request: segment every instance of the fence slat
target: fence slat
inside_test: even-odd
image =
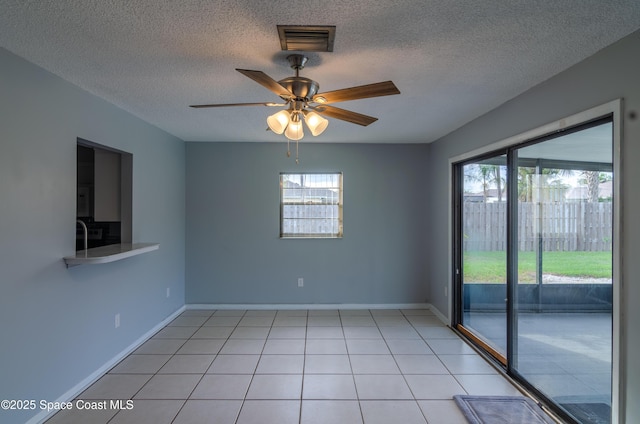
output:
[[[528,202],[518,202],[518,246],[520,251],[532,251],[536,249],[539,230],[543,238],[543,246],[546,251],[612,251],[612,221],[613,205],[609,202],[594,203],[580,202],[571,203],[547,202],[541,204]],[[506,202],[485,203],[481,202],[466,202],[463,207],[463,242],[465,250],[504,251],[507,245],[506,234]]]

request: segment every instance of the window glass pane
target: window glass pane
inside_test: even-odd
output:
[[[342,173],[325,174],[313,173],[287,174],[282,173],[280,177],[281,195],[281,228],[280,233],[282,238],[314,238],[318,237],[333,238],[342,237]]]
[[[462,324],[466,329],[488,346],[502,359],[506,356],[507,305],[505,301],[507,294],[507,189],[506,155],[498,155],[463,165],[461,217],[463,239],[461,248],[463,307]]]

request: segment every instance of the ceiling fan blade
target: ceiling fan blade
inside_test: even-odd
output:
[[[392,81],[386,81],[384,82],[376,83],[354,87],[316,94],[313,98],[313,101],[322,104],[326,104],[359,99],[399,94],[401,93]]]
[[[351,111],[331,106],[325,105],[322,105],[311,108],[322,115],[329,117],[338,119],[363,126],[367,126],[374,122],[378,120],[378,118],[373,117],[361,114]]]
[[[224,107],[247,106],[286,106],[286,103],[278,103],[266,102],[264,103],[239,103],[217,104],[211,104],[191,105],[188,107],[195,108],[205,108]]]
[[[250,70],[240,69],[236,69],[237,71],[250,78],[282,98],[287,99],[294,97],[293,93],[292,93],[268,75],[261,71]]]

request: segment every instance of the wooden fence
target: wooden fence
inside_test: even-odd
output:
[[[550,203],[518,203],[518,238],[520,251],[534,251],[541,236],[544,251],[612,251],[612,219],[613,205],[609,202],[591,203],[587,202],[565,203],[558,202]],[[507,211],[505,202],[485,203],[465,202],[463,210],[464,250],[502,251],[506,249],[506,231]]]

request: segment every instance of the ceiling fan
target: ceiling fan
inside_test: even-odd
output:
[[[332,106],[330,104],[345,101],[399,94],[400,92],[392,81],[388,81],[376,83],[319,93],[319,84],[311,79],[299,76],[300,70],[304,68],[308,58],[300,54],[293,54],[286,57],[296,75],[277,81],[261,71],[241,69],[236,70],[279,96],[286,103],[238,103],[189,105],[193,108],[205,108],[239,106],[278,106],[286,108],[267,118],[268,129],[278,134],[284,133],[288,140],[300,140],[303,136],[302,121],[304,121],[314,137],[325,131],[328,124],[326,117],[338,119],[363,126],[367,126],[376,121],[377,118]]]

